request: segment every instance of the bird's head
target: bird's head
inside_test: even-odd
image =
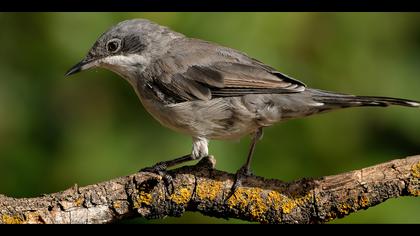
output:
[[[134,19],[121,22],[102,34],[89,51],[86,57],[81,61],[68,70],[65,77],[90,68],[99,67],[108,69],[122,76],[127,79],[136,75],[136,73],[141,73],[150,63],[153,58],[158,56],[166,51],[168,43],[175,38],[184,36],[172,31],[165,27],[159,25],[148,20],[142,19]]]

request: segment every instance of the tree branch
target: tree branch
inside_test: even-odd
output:
[[[159,175],[143,172],[80,188],[76,186],[62,192],[45,195],[41,197],[16,199],[0,195],[0,223],[110,223],[126,218],[132,218],[140,216],[148,218],[161,218],[165,216],[180,216],[186,211],[197,211],[209,216],[228,218],[235,218],[266,223],[323,223],[344,216],[361,209],[366,209],[390,198],[402,196],[420,196],[420,155],[404,158],[355,171],[314,179],[302,179],[290,182],[258,177],[249,177],[243,181],[243,185],[229,199],[225,199],[228,195],[234,178],[232,174],[212,169],[215,163],[213,158],[204,159],[196,165],[179,168],[169,172],[173,178],[173,191],[170,195],[164,180]]]

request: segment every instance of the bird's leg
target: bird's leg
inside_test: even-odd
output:
[[[231,188],[231,190],[227,198],[225,199],[229,199],[241,185],[241,180],[246,177],[252,175],[251,169],[250,167],[256,144],[262,137],[263,133],[262,126],[255,131],[255,132],[252,139],[249,150],[246,162],[236,173],[235,176],[235,180]]]
[[[141,171],[153,172],[158,173],[161,171],[166,171],[168,167],[169,168],[189,161],[202,159],[204,157],[208,156],[208,140],[204,138],[200,137],[193,137],[193,146],[191,154],[185,155],[181,157],[172,160],[160,162],[150,167],[143,168]]]
[[[194,159],[191,154],[189,154],[178,158],[176,158],[172,160],[159,162],[154,165],[151,167],[147,167],[140,170],[141,171],[145,172],[149,172],[158,173],[166,171],[167,169],[176,165],[193,160],[195,160]]]
[[[193,137],[193,144],[192,153],[172,160],[160,162],[156,164],[151,167],[147,167],[140,170],[140,172],[150,172],[155,173],[163,177],[165,183],[173,189],[172,176],[168,174],[166,170],[171,167],[190,161],[195,160],[199,160],[203,158],[208,156],[208,140],[204,138],[200,137]],[[170,192],[172,191],[167,190]]]
[[[246,164],[242,166],[240,170],[242,169],[244,174],[246,175],[250,175],[252,174],[250,168],[251,170],[251,163],[253,155],[255,150],[256,144],[262,138],[263,132],[262,127],[258,128],[254,134],[247,158]]]

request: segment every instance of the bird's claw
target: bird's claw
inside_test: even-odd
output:
[[[172,194],[174,190],[173,177],[166,171],[167,167],[167,165],[163,162],[159,162],[151,167],[147,167],[140,170],[138,171],[141,172],[148,172],[156,174],[162,177],[163,182],[164,181],[167,192],[170,196]]]
[[[253,175],[249,168],[245,166],[243,166],[236,172],[235,177],[234,183],[233,183],[229,193],[225,200],[226,201],[232,197],[238,188],[242,186],[242,181],[243,179]]]

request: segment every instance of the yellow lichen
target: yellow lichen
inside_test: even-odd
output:
[[[293,196],[289,198],[285,198],[284,202],[281,207],[283,212],[283,213],[287,214],[291,213],[294,208],[298,206],[302,206],[306,204],[309,200],[311,200],[313,196],[311,192],[309,192],[305,195],[301,196]]]
[[[39,213],[35,212],[28,212],[24,213],[25,215],[25,219],[26,219],[24,223],[32,224],[36,224],[45,223],[41,216],[40,217]]]
[[[260,221],[264,221],[265,217],[265,213],[267,212],[268,208],[267,203],[261,195],[263,189],[257,188],[247,188],[240,187],[236,191],[231,198],[227,202],[229,207],[232,208],[236,207],[242,210],[249,209],[249,213],[250,213],[252,217]]]
[[[346,215],[347,215],[351,212],[349,211],[353,208],[348,204],[344,203],[342,205],[341,203],[338,207],[338,210],[341,214]]]
[[[5,224],[22,224],[24,221],[21,217],[17,216],[5,215],[7,214],[3,215],[2,216],[2,222]]]
[[[250,201],[251,200],[246,197],[251,194],[248,193],[251,191],[251,190],[247,188],[239,187],[229,199],[227,203],[230,208],[237,207],[242,208],[242,209],[246,207]]]
[[[267,212],[268,208],[268,207],[266,203],[263,199],[259,193],[258,196],[255,196],[254,201],[250,208],[250,212],[252,216],[256,219],[263,220],[265,219],[265,215],[263,215]]]
[[[291,212],[297,205],[294,200],[290,199],[289,199],[281,206],[282,210],[283,213],[287,214],[291,213]]]
[[[222,188],[222,182],[218,181],[208,180],[204,180],[206,181],[199,182],[197,186],[196,192],[198,197],[202,200],[208,200],[213,201],[218,195],[221,192]]]
[[[276,210],[279,210],[281,206],[281,203],[283,198],[281,194],[275,191],[270,191],[268,194],[268,203],[271,204],[272,208]]]
[[[177,204],[181,204],[183,205],[189,202],[191,198],[192,192],[187,188],[181,188],[178,190],[174,192],[170,197],[171,200]]]
[[[410,185],[408,186],[408,190],[411,195],[414,196],[420,196],[420,190],[418,186],[419,186],[420,182],[420,162],[418,162],[412,166],[411,169],[411,175],[415,178],[411,178],[410,181]]]
[[[328,212],[326,215],[326,216],[325,220],[328,221],[330,221],[336,218],[338,216],[333,212]]]
[[[412,176],[416,178],[420,178],[420,162],[416,163],[416,164],[412,166],[411,170],[412,172]]]
[[[113,202],[113,208],[117,209],[120,208],[121,208],[121,204],[120,201],[116,200],[118,201]]]
[[[305,204],[313,198],[313,196],[311,192],[309,192],[305,195],[300,197],[295,197],[295,201],[297,204],[297,205],[301,206]]]
[[[408,188],[408,190],[412,196],[419,197],[420,195],[420,190],[418,189]]]
[[[266,194],[266,192],[259,188],[245,188],[241,187],[236,190],[236,192],[228,199],[227,203],[230,208],[236,208],[243,211],[249,211],[250,215],[254,218],[260,221],[264,222],[266,219],[266,213],[269,209],[280,210],[284,213],[287,214],[291,213],[294,208],[305,205],[308,201],[312,199],[313,194],[310,192],[302,196],[287,196],[280,193],[276,191],[271,191]]]
[[[364,195],[362,195],[359,201],[359,205],[364,208],[365,207],[369,206],[369,201],[368,197],[367,197]]]
[[[76,200],[76,201],[74,202],[75,206],[79,207],[77,206],[81,206],[84,201],[84,199],[82,196],[77,199]]]
[[[283,195],[275,191],[271,191],[268,195],[268,199],[274,209],[277,210],[281,209],[283,213],[287,214],[291,213],[294,208],[299,205],[302,205],[306,203],[306,201],[310,199],[312,195],[310,193],[304,196],[300,197],[291,198]]]
[[[143,204],[146,205],[151,205],[152,201],[152,197],[150,193],[140,192],[134,203],[134,208],[140,208]]]

